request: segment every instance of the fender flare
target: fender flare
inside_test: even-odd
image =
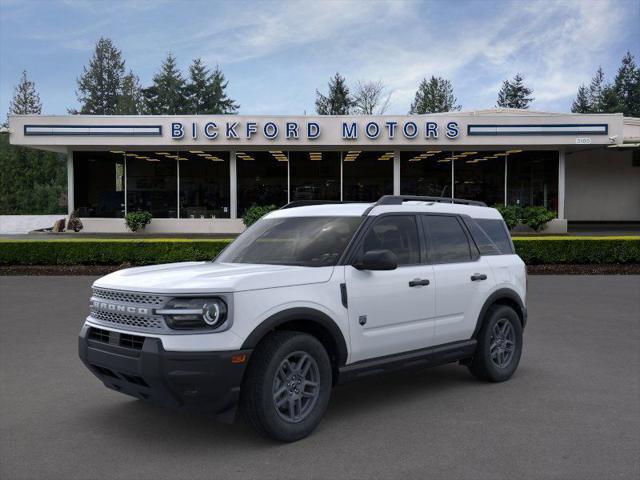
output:
[[[527,320],[527,309],[518,293],[514,290],[507,288],[501,288],[492,293],[486,300],[481,309],[477,321],[476,326],[473,333],[472,338],[476,338],[478,334],[488,310],[493,304],[498,303],[502,300],[507,300],[508,303],[515,304],[516,308],[516,312],[520,318],[524,330]]]
[[[249,335],[242,344],[242,349],[253,349],[271,331],[288,322],[295,321],[300,321],[311,322],[321,327],[328,332],[336,348],[338,366],[343,366],[346,362],[348,353],[346,341],[342,332],[334,320],[326,314],[316,309],[305,307],[297,307],[280,311],[272,315],[260,323]]]

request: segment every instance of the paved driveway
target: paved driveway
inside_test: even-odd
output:
[[[76,335],[86,313],[91,277],[0,277],[0,479],[21,478],[72,479],[254,478],[471,479],[587,479],[640,478],[640,277],[560,277],[530,276],[530,323],[525,333],[525,349],[520,369],[510,383],[486,384],[474,380],[463,367],[452,366],[367,380],[335,389],[327,416],[313,436],[294,444],[280,445],[259,438],[242,422],[230,426],[154,407],[106,389],[81,365],[76,352]]]

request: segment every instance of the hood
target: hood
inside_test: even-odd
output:
[[[124,269],[102,277],[94,283],[95,287],[110,289],[155,293],[220,293],[282,287],[325,282],[330,279],[334,267],[311,267],[203,262],[182,262]]]

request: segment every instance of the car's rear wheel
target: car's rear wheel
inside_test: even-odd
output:
[[[511,307],[504,305],[497,305],[490,308],[486,315],[484,322],[477,337],[478,345],[474,356],[468,366],[472,374],[483,380],[497,382],[508,380],[518,367],[522,351],[522,327],[519,316]]]
[[[314,337],[304,333],[289,331],[276,331],[263,340],[256,349],[253,355],[243,384],[241,398],[241,408],[249,424],[259,433],[276,440],[288,442],[298,440],[310,434],[319,423],[327,407],[330,396],[332,383],[332,370],[328,354],[322,344]]]

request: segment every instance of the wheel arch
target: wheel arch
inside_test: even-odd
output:
[[[337,378],[339,368],[345,364],[348,356],[347,344],[342,332],[334,320],[326,314],[316,309],[305,307],[297,307],[284,310],[274,314],[263,321],[251,332],[242,345],[241,349],[253,349],[270,333],[277,330],[289,330],[307,333],[315,337],[323,344],[329,355],[332,365],[334,382]]]
[[[526,325],[527,319],[527,309],[518,293],[511,289],[503,288],[495,291],[489,296],[483,305],[478,316],[477,323],[473,333],[472,338],[476,338],[486,318],[486,314],[491,307],[495,305],[505,305],[513,308],[518,315],[523,329]]]

